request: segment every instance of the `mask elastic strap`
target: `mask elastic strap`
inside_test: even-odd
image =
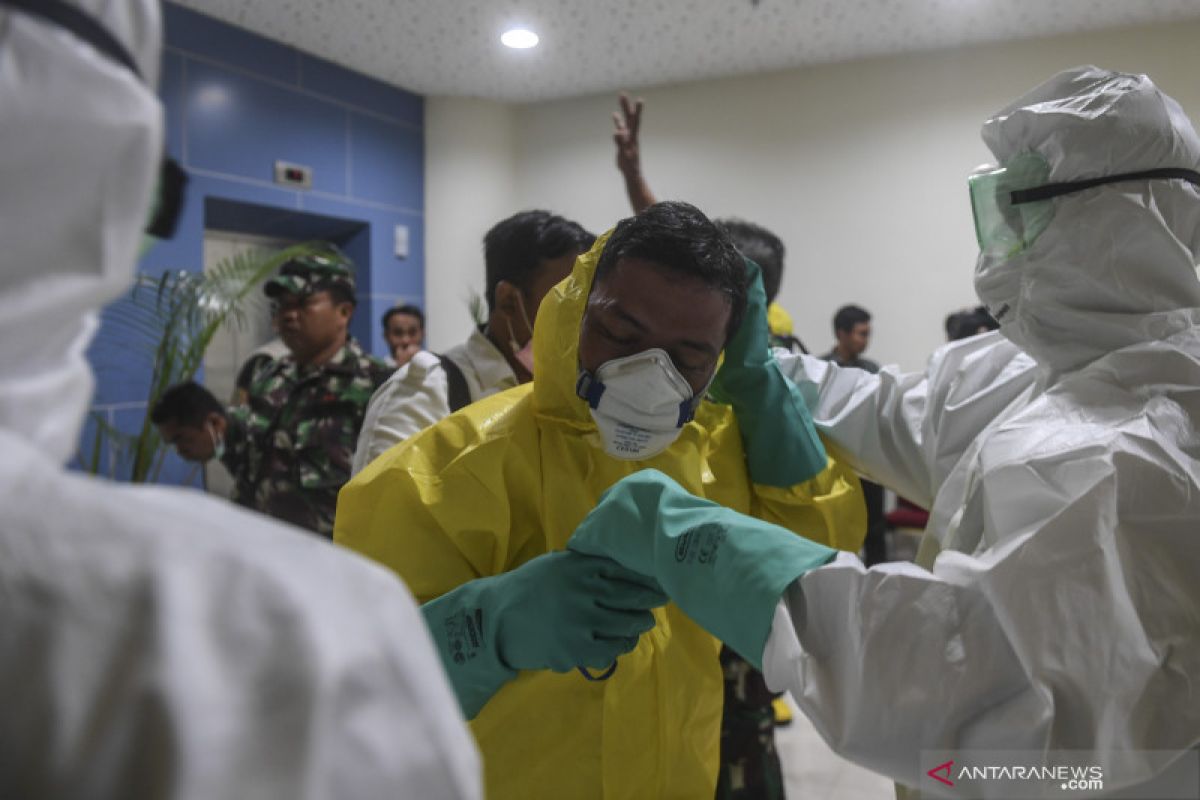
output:
[[[526,324],[530,339],[532,339],[534,334],[533,324],[529,320],[523,301],[522,295],[519,291],[517,296],[521,311],[523,320]]]
[[[606,386],[594,376],[585,370],[581,369],[576,384],[576,395],[586,401],[591,409],[597,409],[601,397],[605,391]]]
[[[103,25],[86,13],[59,0],[0,0],[0,6],[6,6],[64,28],[108,57],[129,69],[139,80],[143,79],[135,61],[128,51]]]
[[[681,402],[679,408],[679,417],[677,423],[677,427],[681,428],[694,419],[696,407],[696,397],[688,400]]]
[[[1180,179],[1188,181],[1196,186],[1200,186],[1200,172],[1182,168],[1161,168],[1149,170],[1125,173],[1078,181],[1054,183],[1028,189],[1012,191],[1009,199],[1013,205],[1037,202],[1107,184],[1134,180],[1153,179]]]
[[[219,461],[223,453],[224,441],[222,436],[218,436],[212,423],[207,423],[206,427],[213,444],[213,457]]]

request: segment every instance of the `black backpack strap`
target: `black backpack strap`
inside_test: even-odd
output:
[[[448,390],[448,402],[451,414],[473,402],[472,401],[465,377],[460,367],[452,360],[444,355],[438,355],[439,361],[447,376]]]

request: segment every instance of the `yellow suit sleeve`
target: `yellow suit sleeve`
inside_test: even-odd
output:
[[[535,432],[532,437],[513,430],[500,436],[481,436],[470,414],[449,417],[383,455],[347,484],[339,493],[334,540],[394,570],[405,582],[420,604],[476,578],[502,573],[546,551],[535,502],[541,496]]]
[[[845,465],[828,441],[823,440],[828,454],[826,468],[812,479],[792,487],[784,488],[753,484],[753,516],[781,525],[816,542],[841,550],[858,553],[867,532],[867,514],[860,482],[856,474]]]

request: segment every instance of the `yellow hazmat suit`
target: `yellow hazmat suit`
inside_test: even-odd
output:
[[[396,570],[421,603],[429,601],[468,581],[508,571],[545,552],[560,550],[603,491],[621,478],[648,466],[661,470],[698,496],[784,526],[833,547],[857,551],[865,531],[865,513],[857,477],[832,459],[822,474],[789,490],[750,484],[737,425],[730,408],[705,401],[668,450],[643,462],[620,461],[605,454],[585,402],[575,395],[579,330],[596,263],[607,237],[602,237],[542,303],[534,326],[535,381],[475,403],[384,453],[341,490],[334,539]],[[495,695],[471,724],[484,759],[488,798],[707,798],[713,795],[718,764],[723,688],[717,642],[671,604],[655,611],[657,623],[606,682],[588,682],[579,673],[523,672]]]

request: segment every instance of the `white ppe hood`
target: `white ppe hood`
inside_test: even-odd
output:
[[[133,57],[146,81],[69,32],[30,15],[0,9],[0,185],[0,291],[0,427],[16,433],[62,464],[73,454],[94,383],[84,352],[96,329],[96,311],[129,288],[162,148],[162,110],[154,91],[158,73],[159,13],[157,3],[88,0],[73,4],[99,19]]]
[[[1200,300],[1196,269],[1200,245],[1200,188],[1182,180],[1140,179],[1104,185],[1054,198],[1054,218],[1029,249],[1010,258],[981,255],[976,268],[976,291],[992,311],[1009,307],[1001,317],[1002,334],[1055,372],[1075,369],[1107,353],[1137,343],[1166,338],[1193,325]],[[985,122],[981,134],[1001,166],[1021,153],[1036,152],[1050,164],[1050,182],[1067,182],[1166,167],[1200,170],[1200,139],[1179,106],[1144,76],[1117,73],[1083,66],[1055,76]]]

